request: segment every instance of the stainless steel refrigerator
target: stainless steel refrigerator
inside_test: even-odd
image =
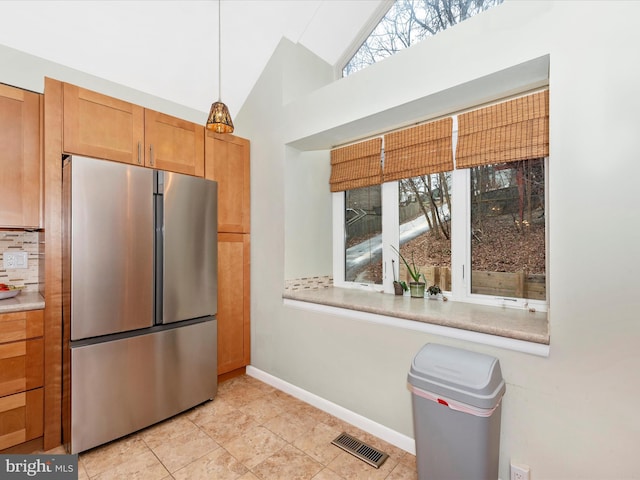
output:
[[[139,430],[213,398],[217,387],[217,183],[205,179],[114,162],[73,156],[63,162],[63,425],[63,439],[68,452],[77,453]]]

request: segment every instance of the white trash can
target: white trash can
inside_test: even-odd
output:
[[[442,345],[429,343],[425,345],[414,357],[408,377],[408,386],[412,394],[414,432],[416,445],[416,457],[419,480],[498,480],[501,409],[501,401],[505,388],[498,359],[491,356]]]

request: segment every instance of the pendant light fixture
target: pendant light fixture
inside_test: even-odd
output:
[[[218,45],[219,75],[218,84],[219,90],[218,101],[213,103],[207,120],[206,128],[217,133],[232,133],[234,129],[233,123],[227,106],[221,101],[221,12],[221,0],[218,0],[218,33],[219,38]]]

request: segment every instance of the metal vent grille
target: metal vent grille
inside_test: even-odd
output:
[[[343,432],[334,440],[331,443],[351,454],[370,465],[378,469],[388,458],[387,454],[376,449]]]

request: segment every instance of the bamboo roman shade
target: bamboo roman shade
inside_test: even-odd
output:
[[[456,151],[456,168],[467,168],[482,165],[546,157],[549,153],[549,90],[541,92],[472,111],[458,116],[458,141]]]
[[[385,156],[383,177],[385,182],[446,171],[453,170],[452,137],[452,117],[440,120],[390,133],[385,135]]]
[[[331,150],[331,165],[330,188],[331,192],[336,192],[382,184],[381,148],[382,146],[382,138],[374,138],[374,139],[343,147]]]

